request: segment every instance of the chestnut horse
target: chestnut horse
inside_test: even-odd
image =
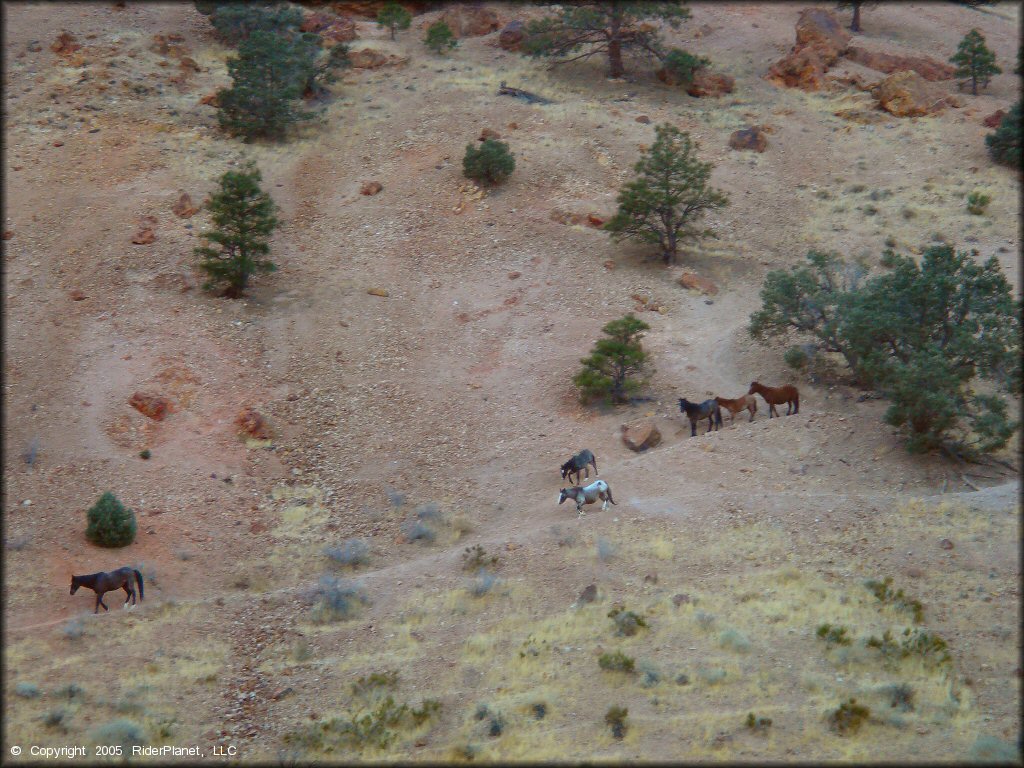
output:
[[[733,422],[737,413],[745,409],[749,410],[750,416],[749,421],[753,421],[757,409],[756,402],[756,398],[749,394],[745,394],[735,399],[731,399],[720,397],[715,397],[716,402],[723,408],[727,409],[731,415],[731,423]]]
[[[747,395],[760,394],[769,406],[769,419],[773,415],[780,416],[774,406],[787,402],[787,415],[799,413],[799,394],[797,388],[791,385],[786,385],[779,387],[767,387],[754,380],[751,384]]]

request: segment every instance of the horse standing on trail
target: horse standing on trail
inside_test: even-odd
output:
[[[761,395],[769,406],[769,419],[773,415],[780,416],[774,406],[787,402],[787,415],[799,413],[799,394],[797,388],[791,385],[786,385],[779,387],[768,387],[755,381],[750,384],[749,395],[757,393]]]
[[[576,503],[578,514],[583,515],[582,509],[584,504],[592,504],[599,500],[603,502],[602,511],[606,510],[609,502],[615,505],[609,485],[604,480],[596,480],[595,482],[585,487],[576,486],[568,489],[561,489],[558,503],[562,504],[568,499],[573,499]]]
[[[571,482],[571,475],[575,473],[576,477],[576,483],[580,483],[580,474],[581,470],[585,471],[585,477],[589,480],[589,471],[588,464],[594,466],[596,476],[599,473],[596,465],[596,459],[591,451],[584,448],[561,466],[561,475],[563,480],[568,477]]]
[[[130,601],[137,605],[135,591],[132,581],[133,574],[138,583],[138,599],[144,599],[143,577],[139,571],[129,567],[123,567],[111,572],[101,572],[78,576],[72,575],[70,594],[74,595],[80,587],[86,587],[92,589],[97,595],[94,613],[98,613],[98,609],[101,605],[105,610],[109,610],[103,600],[103,595],[107,592],[123,588],[127,594],[124,606]]]
[[[709,418],[709,425],[706,434],[714,427],[720,429],[722,425],[721,411],[718,403],[713,398],[698,404],[680,397],[679,402],[681,412],[685,413],[691,422],[691,437],[696,435],[696,426],[698,421],[704,418]]]
[[[727,409],[730,413],[731,417],[731,423],[734,423],[736,414],[745,409],[749,410],[750,416],[749,421],[753,421],[757,410],[756,399],[753,395],[746,394],[734,399],[719,397],[715,397],[716,402],[723,408]]]

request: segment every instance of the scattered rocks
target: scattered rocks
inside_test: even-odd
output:
[[[172,404],[170,400],[163,396],[136,391],[130,398],[128,402],[130,406],[134,408],[144,415],[156,421],[163,421],[167,414],[173,412]]]
[[[502,49],[509,51],[518,51],[525,37],[525,23],[519,20],[514,20],[506,24],[499,36],[499,44]]]
[[[188,50],[180,43],[184,43],[184,37],[179,34],[172,33],[167,35],[159,34],[153,35],[149,50],[160,55],[165,56],[179,57],[185,54]]]
[[[365,48],[359,51],[354,51],[349,54],[349,60],[352,68],[357,69],[376,69],[385,66],[398,66],[406,64],[410,58],[397,56],[392,54],[388,55],[376,50],[368,48]]]
[[[928,57],[902,56],[867,50],[859,47],[851,46],[846,49],[845,57],[849,60],[875,70],[888,74],[900,71],[915,71],[924,79],[928,81],[948,80],[954,77],[955,71],[954,67]]]
[[[191,198],[186,192],[182,191],[178,200],[172,208],[172,212],[177,216],[181,218],[189,218],[199,211],[201,207],[195,206]]]
[[[901,71],[886,77],[871,92],[878,100],[880,108],[898,117],[910,117],[930,115],[938,112],[947,106],[958,106],[959,102],[955,97],[939,92],[918,74],[912,71]]]
[[[595,584],[591,584],[584,589],[579,596],[577,602],[581,604],[590,603],[595,601],[597,597],[597,588]]]
[[[728,144],[730,148],[738,150],[747,150],[762,153],[766,150],[768,143],[764,132],[759,126],[754,126],[735,131],[731,134]]]
[[[550,215],[551,220],[564,225],[582,225],[597,229],[603,227],[607,217],[594,213],[589,213],[585,214],[576,212],[571,212],[560,209],[553,209]]]
[[[490,128],[483,128],[480,135],[477,140],[483,142],[489,139],[498,140],[502,137],[500,133]]]
[[[636,452],[641,452],[656,447],[661,441],[661,433],[652,422],[645,422],[635,425],[622,425],[622,439],[627,448]]]
[[[132,244],[145,245],[152,244],[156,240],[155,233],[151,227],[143,227],[137,232],[133,236],[131,240]]]
[[[293,687],[290,686],[276,690],[271,696],[272,700],[276,701],[280,700],[293,693],[294,691]]]
[[[252,438],[261,440],[270,439],[272,434],[269,425],[264,417],[254,407],[248,406],[239,411],[234,423],[238,430]]]
[[[954,546],[953,542],[947,538],[943,538],[939,543],[940,547],[945,550],[953,550]]]
[[[676,280],[680,286],[689,290],[694,290],[706,295],[714,295],[718,293],[717,285],[709,279],[700,276],[693,272],[685,272]]]
[[[382,191],[383,187],[381,183],[377,181],[371,181],[363,183],[360,189],[360,195],[372,196],[377,194]]]
[[[447,24],[456,38],[461,38],[486,35],[499,29],[501,25],[497,14],[494,10],[477,5],[463,4],[448,5],[438,20]]]
[[[380,297],[389,297],[389,292],[387,289],[376,287],[372,287],[367,290],[367,294]]]
[[[51,51],[60,56],[69,56],[73,53],[81,49],[82,46],[77,42],[74,36],[69,32],[63,31],[51,46]]]

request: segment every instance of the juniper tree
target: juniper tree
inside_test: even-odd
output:
[[[1019,100],[1002,119],[993,133],[986,135],[985,140],[990,155],[995,161],[1018,169],[1022,169],[1021,107],[1021,103]]]
[[[655,143],[642,153],[641,159],[633,168],[639,176],[622,187],[617,198],[619,208],[615,215],[604,227],[616,240],[633,239],[658,245],[665,263],[669,264],[676,258],[680,240],[696,238],[704,234],[695,228],[695,221],[707,211],[718,209],[728,204],[728,197],[724,192],[707,186],[713,165],[709,162],[702,162],[696,157],[697,144],[692,142],[689,135],[668,123],[657,126]]]
[[[995,54],[985,46],[985,37],[976,29],[972,29],[961,41],[956,52],[949,60],[957,65],[955,76],[962,78],[961,87],[970,81],[972,94],[977,96],[979,83],[983,88],[987,87],[992,75],[1001,73],[1001,69],[995,65]]]
[[[280,223],[274,214],[277,208],[270,196],[260,188],[261,174],[251,162],[244,170],[227,172],[220,177],[220,190],[212,195],[207,207],[211,213],[213,229],[202,233],[202,237],[214,245],[196,248],[195,253],[204,258],[199,267],[210,276],[203,288],[209,291],[223,285],[223,295],[234,299],[243,295],[251,276],[258,273],[268,273],[276,270],[276,266],[266,257],[269,252],[268,237]]]
[[[299,8],[272,2],[223,2],[219,3],[197,3],[197,9],[209,17],[219,39],[227,45],[236,46],[248,39],[253,32],[260,31],[281,34],[298,29],[303,21],[303,15]]]
[[[463,171],[465,176],[476,181],[492,184],[500,183],[510,176],[515,167],[515,161],[507,143],[488,138],[477,148],[471,144],[467,145],[463,161]]]
[[[113,493],[108,491],[102,494],[95,504],[88,510],[86,536],[92,543],[105,547],[121,547],[129,545],[134,541],[137,530],[136,520],[133,512],[122,504]]]
[[[458,42],[448,24],[442,21],[438,21],[428,28],[424,42],[426,46],[438,54],[442,54],[447,50],[457,48]]]
[[[411,23],[412,17],[411,13],[398,3],[392,2],[387,2],[380,10],[377,17],[377,21],[378,25],[389,29],[391,41],[396,39],[396,30],[403,30],[408,29]]]
[[[693,55],[683,49],[671,49],[663,60],[663,66],[667,73],[677,82],[683,85],[688,85],[692,83],[698,70],[710,64],[710,60],[705,57]]]
[[[598,339],[589,356],[581,360],[583,368],[572,380],[580,391],[581,400],[585,402],[598,398],[603,398],[613,403],[628,402],[629,396],[646,382],[639,376],[645,371],[647,356],[641,345],[643,333],[651,327],[631,313],[622,318],[611,321],[601,329],[608,338]]]
[[[661,59],[663,55],[660,37],[653,23],[663,21],[675,30],[689,15],[689,11],[676,2],[636,2],[620,3],[598,2],[575,2],[561,6],[557,15],[529,21],[521,50],[532,57],[548,57],[554,59],[556,64],[585,59],[598,54],[607,54],[610,77],[620,77],[624,74],[623,51],[638,50]]]

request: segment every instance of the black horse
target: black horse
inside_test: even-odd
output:
[[[580,470],[585,471],[586,475],[589,480],[589,471],[588,464],[594,466],[596,476],[599,473],[596,465],[596,460],[592,452],[584,448],[561,466],[561,475],[564,480],[575,472],[577,485],[580,481]]]
[[[111,572],[101,572],[78,576],[72,575],[70,594],[74,595],[80,587],[86,587],[92,589],[97,595],[94,613],[98,613],[98,609],[101,605],[105,610],[109,610],[102,598],[105,593],[111,591],[123,588],[126,594],[125,606],[131,600],[133,604],[137,604],[134,588],[132,582],[133,574],[138,584],[138,599],[144,599],[143,579],[140,572],[130,567],[123,567]]]
[[[684,398],[679,398],[680,411],[685,413],[691,422],[691,436],[696,436],[696,426],[698,421],[704,418],[709,418],[709,425],[706,433],[711,431],[712,427],[721,428],[722,424],[721,410],[719,405],[715,399],[710,399],[698,404],[690,402]]]

